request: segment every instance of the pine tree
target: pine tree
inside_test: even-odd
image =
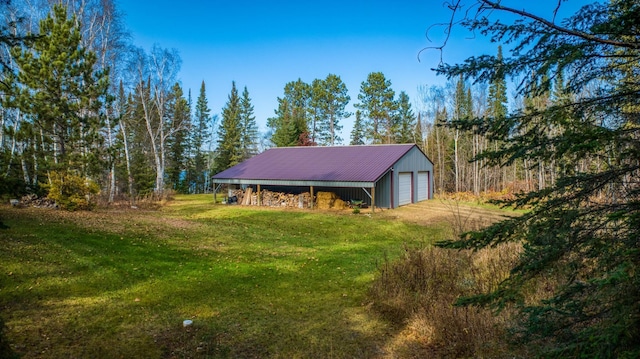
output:
[[[172,89],[171,97],[167,114],[174,122],[182,124],[174,131],[168,140],[168,147],[169,147],[166,172],[167,172],[169,185],[175,190],[182,193],[188,193],[189,185],[186,179],[186,173],[189,161],[188,155],[189,141],[189,134],[191,130],[190,119],[190,110],[188,101],[184,98],[182,88],[177,82]]]
[[[450,175],[454,172],[454,156],[450,155],[452,151],[450,144],[454,142],[454,132],[448,130],[447,125],[450,121],[450,116],[446,107],[444,106],[441,108],[436,107],[435,122],[436,131],[434,133],[436,137],[434,142],[438,145],[435,149],[437,162],[434,165],[435,180],[438,188],[444,192],[451,192],[455,191],[455,177]]]
[[[418,113],[417,119],[414,131],[414,142],[424,151],[422,152],[426,152],[425,144],[424,143],[423,126],[421,113]]]
[[[311,86],[298,79],[297,81],[286,83],[284,90],[284,96],[278,99],[278,108],[275,112],[277,117],[268,118],[267,125],[272,130],[271,142],[278,147],[315,145],[309,126],[309,101],[311,97]]]
[[[395,141],[397,143],[418,143],[415,136],[416,124],[416,118],[411,107],[409,96],[403,91],[401,91],[398,97],[397,106],[397,115],[398,130]]]
[[[22,46],[30,46],[37,37],[37,34],[25,34],[22,32],[17,31],[15,23],[5,23],[0,24],[0,45],[5,46],[8,48],[12,48]],[[7,70],[11,70],[10,60],[4,56],[0,56],[0,74]],[[0,11],[4,12],[6,11],[2,8],[10,5],[10,0],[2,0],[0,3]],[[3,91],[10,87],[9,83],[4,82],[4,80],[0,80],[0,85]],[[22,19],[18,19],[18,23],[22,21]]]
[[[450,126],[454,127],[453,142],[453,159],[454,181],[454,188],[455,192],[460,192],[462,189],[462,180],[464,177],[462,173],[464,169],[463,165],[464,161],[461,158],[461,145],[463,137],[468,134],[457,126],[461,122],[469,119],[473,116],[470,88],[466,87],[463,77],[461,75],[456,83],[453,107],[453,118],[451,119]]]
[[[350,145],[365,145],[365,131],[361,113],[358,109],[355,113],[355,121],[351,133],[351,138]]]
[[[395,135],[397,126],[394,115],[397,105],[394,99],[395,93],[391,88],[391,82],[385,78],[384,74],[380,72],[373,72],[368,75],[367,80],[361,83],[360,92],[358,96],[360,103],[355,104],[356,108],[362,111],[362,115],[367,119],[364,125],[366,132],[366,137],[373,143],[392,143],[395,139]]]
[[[323,123],[326,119],[326,107],[324,101],[326,94],[326,90],[324,80],[320,79],[314,79],[310,86],[310,97],[308,109],[308,126],[310,134],[309,136],[311,141],[316,142],[322,134]]]
[[[239,95],[234,80],[227,102],[222,110],[222,119],[218,133],[218,141],[217,156],[215,160],[215,172],[217,173],[229,168],[241,162],[243,157],[242,148],[241,108]]]
[[[312,90],[310,102],[310,108],[313,112],[312,116],[312,133],[316,134],[311,139],[321,145],[327,145],[331,146],[339,143],[343,140],[336,134],[343,128],[339,121],[344,118],[348,118],[351,114],[345,110],[346,107],[350,100],[346,86],[342,81],[338,75],[330,74],[323,80],[314,80],[311,86]]]
[[[278,102],[279,102],[277,111],[275,109],[276,116],[268,119],[267,121],[267,125],[271,130],[271,135],[270,140],[273,145],[277,147],[286,147],[295,145],[290,132],[292,120],[289,108],[289,102],[285,99],[280,99],[279,97]]]
[[[146,196],[154,192],[156,182],[155,163],[150,136],[146,126],[146,122],[141,120],[145,117],[144,101],[147,101],[150,91],[150,85],[146,82],[137,85],[138,89],[128,98],[128,106],[129,110],[123,123],[127,123],[126,137],[130,146],[130,164],[133,187],[132,194],[136,197],[142,195]]]
[[[242,132],[241,135],[241,139],[242,161],[252,157],[258,153],[257,142],[258,144],[258,130],[254,114],[254,109],[246,86],[245,85],[240,102],[240,119]]]
[[[496,56],[497,68],[495,77],[491,79],[489,87],[489,93],[488,97],[489,105],[489,116],[499,119],[503,119],[507,114],[507,85],[505,75],[502,69],[503,63],[502,47],[498,45],[498,51]]]
[[[93,161],[99,160],[97,153],[101,150],[99,132],[101,125],[99,111],[104,101],[108,85],[108,77],[106,73],[94,71],[96,60],[95,55],[82,47],[80,31],[74,18],[68,18],[65,6],[55,5],[52,12],[40,24],[40,32],[33,44],[32,48],[13,48],[12,54],[18,69],[17,75],[10,74],[8,81],[11,86],[7,93],[8,100],[5,105],[18,108],[32,119],[35,126],[44,134],[41,145],[43,157],[39,163],[49,169],[72,170],[84,176],[90,175],[92,169],[103,167]]]
[[[505,166],[524,159],[542,165],[561,163],[552,182],[521,195],[505,204],[528,208],[524,215],[502,221],[482,231],[465,234],[459,241],[439,243],[446,247],[476,249],[514,242],[522,244],[523,250],[508,277],[492,292],[461,299],[458,304],[489,305],[497,309],[510,305],[520,313],[521,321],[515,329],[519,340],[543,357],[588,357],[611,358],[640,357],[640,275],[640,186],[637,180],[640,176],[640,121],[634,108],[640,93],[639,66],[640,8],[636,0],[616,0],[584,6],[568,19],[550,21],[522,10],[503,6],[499,1],[481,0],[479,14],[462,22],[471,31],[489,34],[493,41],[500,43],[507,39],[516,45],[510,57],[501,60],[493,56],[470,58],[462,65],[442,65],[438,71],[450,77],[463,76],[486,82],[505,76],[525,78],[518,90],[520,95],[533,101],[547,97],[555,80],[547,74],[561,74],[566,81],[556,85],[557,94],[563,94],[561,101],[546,100],[500,117],[464,120],[459,125],[464,129],[478,127],[487,138],[499,141],[498,148],[487,148],[481,155],[492,164]],[[490,17],[502,15],[517,19],[512,23],[504,23]],[[531,290],[547,286],[534,297],[528,296]]]
[[[193,167],[190,172],[190,177],[191,185],[195,193],[200,193],[204,192],[205,176],[207,176],[206,165],[206,155],[203,150],[205,141],[208,135],[209,127],[211,119],[210,114],[210,110],[208,107],[208,101],[206,97],[206,89],[205,82],[202,81],[198,97],[196,101],[194,125],[192,133],[193,161]]]

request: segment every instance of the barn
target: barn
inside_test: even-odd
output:
[[[433,198],[433,162],[414,144],[393,144],[388,145],[337,146],[325,147],[283,147],[270,149],[213,176],[214,188],[219,188],[221,184],[246,187],[250,186],[259,194],[262,189],[277,191],[287,191],[291,193],[309,191],[313,194],[322,191],[334,192],[344,200],[360,200],[371,207],[392,208]]]

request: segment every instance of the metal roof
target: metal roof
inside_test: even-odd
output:
[[[329,147],[290,147],[272,148],[245,161],[213,176],[214,181],[220,183],[262,184],[283,185],[307,185],[311,183],[318,185],[339,186],[371,186],[380,178],[403,156],[416,145],[412,144],[398,144],[394,145],[335,146]]]

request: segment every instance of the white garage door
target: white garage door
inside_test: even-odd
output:
[[[403,205],[412,203],[412,188],[411,183],[412,173],[399,173],[399,205]]]
[[[417,189],[418,187],[417,193],[418,201],[420,201],[428,199],[429,179],[428,172],[419,172],[417,178]]]

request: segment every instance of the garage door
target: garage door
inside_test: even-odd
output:
[[[417,193],[418,201],[420,201],[428,199],[429,179],[429,177],[428,172],[419,172],[417,178],[417,189],[418,187]]]
[[[412,203],[412,188],[411,183],[412,173],[399,173],[399,205],[403,205]]]

